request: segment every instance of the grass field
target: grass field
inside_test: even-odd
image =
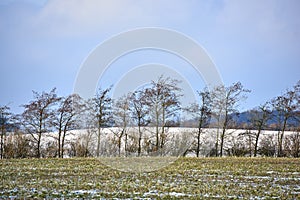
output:
[[[123,199],[127,198],[138,199],[206,199],[218,198],[221,199],[227,198],[234,199],[300,199],[300,159],[284,158],[229,158],[180,158],[170,165],[157,171],[151,172],[125,172],[114,170],[102,164],[101,159],[89,158],[55,159],[30,159],[8,160],[0,160],[0,177],[1,181],[0,190],[0,199],[5,198],[13,199],[18,198],[83,198]]]

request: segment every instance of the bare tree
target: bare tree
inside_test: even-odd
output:
[[[10,125],[10,122],[12,118],[12,113],[10,112],[10,108],[7,106],[0,106],[0,125],[1,131],[0,148],[0,159],[2,159],[4,158],[5,142],[6,137],[6,133]]]
[[[152,116],[152,121],[155,125],[156,131],[156,143],[155,141],[156,150],[162,149],[166,141],[166,135],[165,128],[168,121],[172,121],[178,113],[180,109],[180,102],[179,98],[183,95],[180,93],[182,89],[177,85],[181,82],[175,79],[171,79],[170,77],[165,78],[164,76],[160,76],[157,81],[151,81],[151,87],[146,89],[145,92],[147,96],[147,100],[151,106]]]
[[[139,90],[131,94],[130,99],[130,109],[133,121],[138,127],[138,156],[140,156],[142,147],[141,148],[142,142],[142,132],[141,128],[144,126],[147,126],[150,122],[150,118],[149,114],[150,110],[149,109],[149,105],[147,102],[147,97],[145,94],[144,90]]]
[[[300,128],[298,128],[294,130],[293,133],[286,136],[285,137],[284,147],[285,155],[290,156],[297,158],[299,158],[300,156]]]
[[[194,103],[185,109],[188,112],[198,121],[198,127],[197,137],[196,144],[197,142],[196,151],[196,155],[198,158],[200,153],[201,135],[203,131],[203,128],[209,125],[211,114],[211,99],[209,91],[208,91],[206,87],[203,91],[198,92],[198,94],[200,98],[200,103]]]
[[[239,82],[238,82],[228,87],[226,87],[223,85],[215,87],[211,93],[213,108],[212,112],[213,112],[218,124],[218,128],[216,142],[216,157],[218,154],[218,148],[219,134],[220,134],[220,150],[219,156],[223,155],[224,140],[226,135],[226,131],[231,122],[232,118],[230,114],[236,113],[238,110],[237,108],[241,100],[246,98],[245,92],[246,93],[250,92],[250,90],[244,89],[243,85]],[[219,132],[219,128],[221,128],[221,133],[220,133]]]
[[[24,127],[26,133],[30,134],[32,136],[33,140],[33,141],[36,145],[36,157],[41,157],[41,139],[43,134],[50,131],[51,129],[51,124],[50,122],[52,118],[54,113],[51,107],[54,104],[59,100],[55,91],[57,89],[53,88],[49,93],[45,92],[40,93],[33,91],[34,99],[35,100],[30,101],[29,104],[23,105],[25,109],[21,116],[22,118],[22,123]]]
[[[58,157],[63,158],[64,154],[64,151],[65,141],[68,131],[69,131],[78,127],[79,119],[78,121],[78,116],[81,112],[82,111],[84,106],[83,101],[79,95],[75,94],[68,95],[70,96],[60,98],[59,104],[57,109],[56,110],[55,116],[52,123],[56,128],[58,132],[58,134],[56,138],[58,147]]]
[[[97,141],[96,156],[99,157],[100,155],[101,134],[101,129],[106,126],[109,126],[110,123],[112,118],[112,113],[111,108],[112,104],[112,100],[109,96],[109,92],[111,91],[112,86],[108,88],[103,90],[101,89],[100,88],[94,98],[91,99],[90,103],[90,107],[91,113],[93,116],[93,121],[95,122],[97,130]]]
[[[271,113],[270,108],[270,104],[268,101],[257,108],[250,111],[250,120],[249,118],[250,127],[255,130],[254,134],[253,132],[250,133],[253,133],[255,138],[254,149],[254,157],[258,156],[257,155],[258,149],[259,136],[260,137],[262,131],[267,127],[267,123],[270,118]]]
[[[125,135],[125,156],[126,154],[128,136],[127,133],[127,128],[129,124],[130,120],[130,110],[129,106],[130,102],[130,96],[129,94],[121,97],[114,103],[114,124],[118,129],[119,130],[112,132],[117,136],[118,150],[118,154],[120,157],[121,153],[121,146],[123,136]]]
[[[296,118],[295,114],[296,114],[299,108],[299,96],[300,80],[292,89],[288,89],[283,95],[277,97],[272,100],[272,105],[274,110],[273,113],[277,118],[277,128],[278,132],[277,136],[278,144],[277,152],[277,156],[280,157],[284,156],[283,153],[283,144],[284,134],[289,124],[288,125],[288,120],[293,118],[295,119]]]

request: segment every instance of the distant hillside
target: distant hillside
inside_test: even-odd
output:
[[[235,128],[242,128],[243,126],[244,125],[249,123],[251,121],[249,120],[251,116],[250,111],[244,111],[246,112],[230,114],[232,115],[231,116],[238,126]],[[181,126],[188,127],[195,127],[199,124],[198,123],[196,119],[192,119],[182,122]],[[278,119],[277,120],[277,116],[276,112],[273,112],[270,119],[268,120],[267,125],[270,126],[276,124]],[[298,121],[294,118],[290,118],[288,121],[288,125],[293,126],[299,126],[299,121]],[[216,121],[213,119],[212,118],[211,123],[213,123]]]
[[[246,111],[241,113],[236,113],[231,115],[236,123],[239,125],[247,123],[249,123],[249,120],[251,116],[250,111]],[[268,120],[267,125],[269,126],[278,122],[277,115],[277,111],[275,111],[271,114],[271,118]],[[294,118],[290,118],[287,123],[290,125],[295,126],[299,125],[299,121],[296,121],[298,120]]]

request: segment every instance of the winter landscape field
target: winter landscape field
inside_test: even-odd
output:
[[[0,160],[1,167],[0,176],[0,198],[5,199],[36,198],[40,199],[69,198],[84,199],[88,198],[117,199],[213,199],[300,199],[300,160],[292,158],[245,158],[227,157],[225,158],[180,158],[170,165],[157,171],[136,173],[132,172],[122,172],[103,165],[100,158],[39,159],[22,159]],[[148,158],[143,156],[140,163],[144,163]]]
[[[110,128],[102,128],[101,131],[102,132],[100,144],[101,156],[111,157],[120,156],[137,156],[136,149],[137,149],[138,127],[131,127],[127,128],[123,137],[118,141],[118,137],[122,131],[122,128],[114,127]],[[162,151],[164,156],[196,156],[195,151],[197,140],[198,128],[170,127],[165,129],[166,142]],[[93,129],[86,129],[82,130],[74,130],[68,131],[65,138],[64,157],[78,157],[95,156],[97,141],[97,130]],[[226,140],[224,140],[224,154],[228,156],[253,156],[253,152],[255,139],[254,136],[258,130],[228,129],[226,133]],[[262,130],[258,142],[258,154],[262,156],[276,157],[278,131]],[[199,155],[203,157],[211,156],[214,151],[217,134],[222,131],[215,128],[206,128],[201,130],[201,134],[199,140],[200,144]],[[155,131],[155,127],[142,127],[143,133],[141,139],[141,145],[142,147],[141,156],[157,156],[155,151],[150,151],[153,147],[154,139],[153,134]],[[45,151],[42,157],[57,157],[55,153],[57,136],[57,132],[50,132],[45,134],[41,141],[41,146]],[[295,131],[285,131],[285,145],[286,151],[292,151],[289,149],[296,145],[298,152],[299,132]],[[295,143],[288,143],[291,136],[296,136]],[[12,133],[7,140],[15,140],[18,138]],[[30,140],[30,135],[23,136],[23,138]],[[120,149],[118,146],[120,143]]]
[[[156,1],[112,0],[0,0],[0,142],[0,199],[116,199],[300,199],[300,11],[300,0],[253,0],[233,1],[225,0],[195,1],[173,0]]]

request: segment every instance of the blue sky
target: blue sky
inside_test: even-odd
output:
[[[254,107],[281,93],[287,88],[295,84],[300,78],[300,1],[263,0],[228,1],[222,0],[201,1],[195,0],[186,1],[172,0],[153,1],[117,0],[104,1],[98,0],[79,1],[57,0],[0,0],[0,92],[0,105],[9,105],[14,112],[21,112],[20,104],[28,103],[32,98],[32,90],[39,91],[49,91],[55,86],[60,95],[66,95],[72,93],[76,77],[81,65],[95,47],[114,35],[132,29],[146,27],[156,27],[172,29],[182,33],[194,39],[205,49],[216,65],[226,86],[240,80],[244,86],[252,91],[247,99],[241,106],[242,110]],[[177,68],[183,65],[178,59],[165,55],[151,52],[142,54],[137,53],[128,56],[132,59],[124,58],[124,63],[117,62],[113,65],[126,65],[134,61],[134,67],[151,62],[159,63]],[[200,78],[197,82],[193,76],[187,78],[195,91],[203,88],[204,84]],[[115,77],[112,69],[106,79],[111,81],[106,85],[119,81],[120,77]]]

